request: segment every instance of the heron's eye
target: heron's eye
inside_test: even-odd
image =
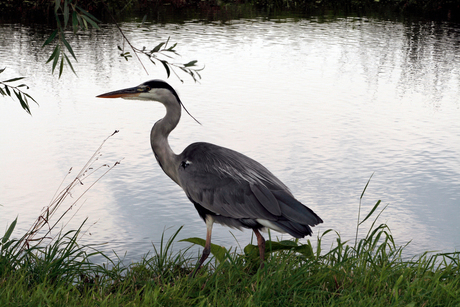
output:
[[[137,91],[140,92],[148,92],[151,88],[148,86],[142,86],[138,88]]]
[[[184,169],[189,166],[192,162],[188,161],[182,161],[180,165],[180,166],[184,168]]]

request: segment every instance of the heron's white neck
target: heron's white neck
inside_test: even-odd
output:
[[[167,103],[164,103],[167,111],[165,117],[156,122],[151,131],[151,146],[157,160],[165,173],[174,181],[179,184],[176,164],[181,162],[177,162],[178,157],[172,150],[168,141],[168,137],[170,133],[177,125],[181,116],[181,105],[176,101],[171,101]]]

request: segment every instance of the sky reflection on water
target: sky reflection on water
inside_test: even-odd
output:
[[[359,197],[369,177],[374,174],[363,200],[363,212],[369,211],[378,199],[389,205],[380,220],[388,224],[399,244],[413,240],[406,252],[411,255],[427,250],[460,250],[460,166],[459,55],[458,28],[453,24],[425,23],[408,24],[353,18],[341,19],[323,23],[313,18],[297,20],[236,20],[226,24],[191,22],[180,24],[148,25],[148,30],[138,28],[136,23],[125,23],[121,26],[136,46],[153,46],[170,36],[184,56],[180,61],[198,60],[206,65],[200,85],[183,76],[185,84],[172,77],[168,81],[179,93],[187,108],[204,126],[199,126],[186,114],[170,138],[173,149],[178,152],[194,141],[207,141],[240,151],[261,162],[289,186],[298,199],[310,206],[321,216],[325,223],[315,228],[315,235],[333,227],[346,239],[354,238]],[[164,108],[157,103],[95,99],[96,94],[136,85],[150,79],[167,77],[161,68],[146,64],[151,75],[147,76],[138,62],[119,58],[115,47],[122,42],[116,28],[108,25],[100,32],[81,35],[72,42],[79,61],[76,65],[78,78],[69,72],[61,79],[49,74],[49,67],[43,68],[47,55],[40,48],[46,32],[13,25],[1,25],[0,56],[7,69],[1,78],[26,75],[31,95],[40,103],[40,107],[32,106],[33,117],[26,115],[16,103],[6,101],[1,104],[0,201],[0,226],[4,228],[19,214],[19,230],[25,230],[50,199],[68,169],[81,167],[103,140],[117,128],[121,131],[104,146],[101,163],[112,163],[124,157],[123,162],[89,192],[82,208],[70,226],[76,226],[87,216],[91,234],[83,242],[108,242],[102,249],[117,251],[120,256],[128,251],[127,259],[137,259],[151,249],[151,242],[157,243],[164,228],[170,232],[185,224],[180,238],[205,235],[205,226],[181,190],[159,168],[150,149],[149,132],[154,122],[163,116]],[[212,242],[227,246],[238,246],[227,228],[216,226]],[[250,241],[251,232],[231,231],[242,247]]]

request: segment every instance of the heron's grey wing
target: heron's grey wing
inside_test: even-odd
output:
[[[259,163],[235,151],[208,143],[194,143],[187,147],[180,156],[181,160],[178,173],[181,186],[190,199],[215,214],[238,219],[242,218],[257,219],[264,219],[270,221],[286,220],[314,226],[322,221],[315,213],[295,199],[284,184]]]

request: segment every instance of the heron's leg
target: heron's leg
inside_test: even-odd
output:
[[[193,277],[198,271],[201,267],[204,262],[208,257],[210,253],[211,249],[211,241],[212,229],[214,221],[211,216],[207,216],[206,219],[207,233],[205,246],[203,250],[202,255],[199,261],[198,267],[194,270],[191,276]]]
[[[207,225],[207,231],[205,247],[204,247],[202,255],[199,262],[199,267],[201,267],[201,266],[208,257],[210,253],[211,249],[211,242],[212,226],[212,222],[210,226]]]
[[[259,250],[261,266],[261,269],[264,265],[265,247],[265,240],[264,238],[257,229],[253,229],[254,232],[257,238]]]

